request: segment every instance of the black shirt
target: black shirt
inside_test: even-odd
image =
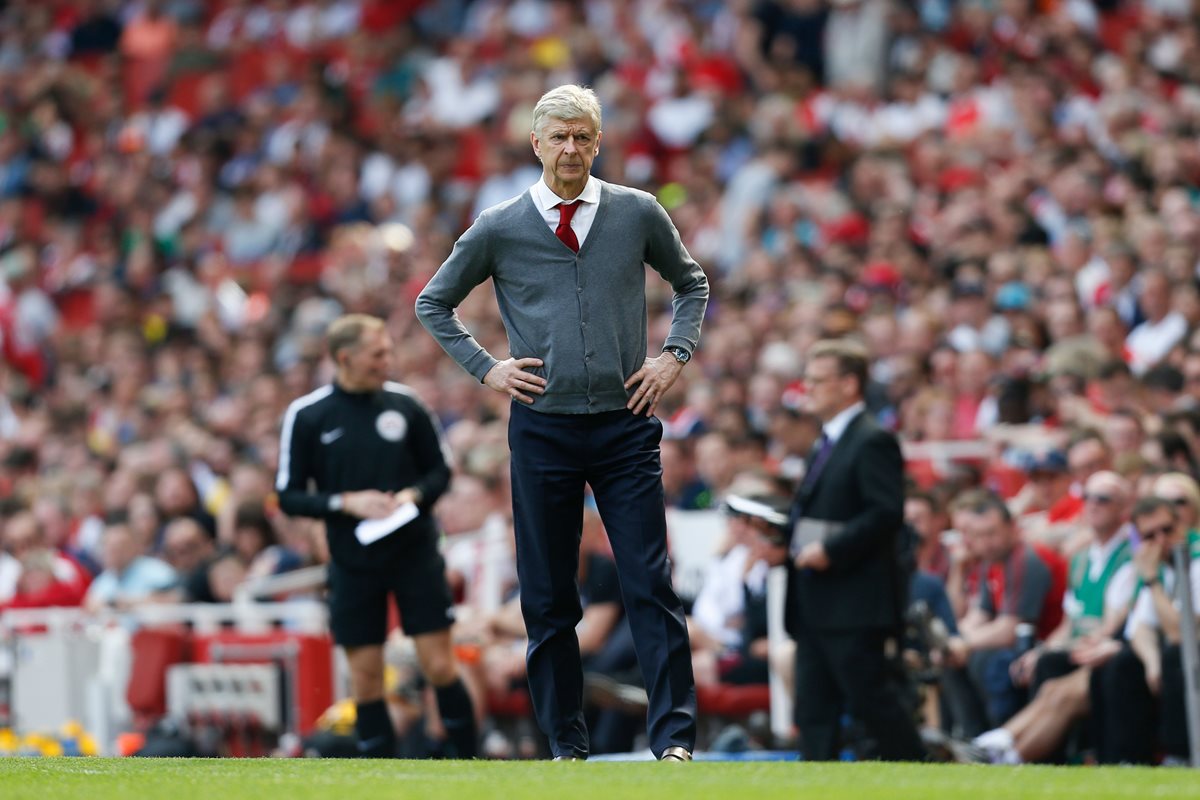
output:
[[[282,510],[291,515],[324,518],[331,557],[340,566],[361,569],[384,569],[393,566],[393,560],[404,555],[405,544],[420,536],[437,536],[429,510],[446,489],[450,478],[449,457],[437,421],[407,386],[389,381],[378,391],[355,393],[330,384],[292,402],[283,421],[276,487]],[[330,501],[335,494],[372,489],[391,493],[413,486],[421,492],[420,516],[403,529],[364,547],[353,534],[359,519],[338,511],[330,511]]]

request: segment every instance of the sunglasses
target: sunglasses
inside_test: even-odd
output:
[[[1154,529],[1144,531],[1138,530],[1139,538],[1145,541],[1153,541],[1159,538],[1165,538],[1169,537],[1173,534],[1175,529],[1173,525],[1167,524]]]
[[[1086,493],[1083,497],[1084,502],[1093,502],[1101,505],[1105,505],[1113,502],[1114,498],[1110,495],[1091,493]]]

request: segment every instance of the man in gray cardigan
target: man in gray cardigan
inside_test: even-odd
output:
[[[682,605],[671,587],[659,449],[663,426],[653,412],[696,348],[708,295],[707,277],[685,249],[671,220],[652,195],[589,176],[601,139],[601,109],[593,91],[567,84],[545,94],[534,109],[531,142],[544,176],[521,196],[485,210],[462,237],[415,303],[419,320],[459,364],[488,387],[513,397],[509,426],[512,491],[522,609],[528,635],[528,674],[535,714],[557,760],[586,758],[590,749],[582,708],[582,670],[575,628],[582,615],[576,579],[585,483],[592,489],[614,551],[624,602],[649,697],[648,730],[652,750],[661,760],[690,761],[695,739],[695,690]],[[465,329],[454,311],[471,290],[491,277],[509,342],[510,358],[497,361]],[[661,354],[648,358],[644,264],[648,264],[674,286],[673,321]]]

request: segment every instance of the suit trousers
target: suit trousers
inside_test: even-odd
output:
[[[1162,650],[1162,687],[1160,697],[1160,737],[1163,749],[1166,755],[1185,760],[1190,756],[1189,735],[1187,725],[1186,694],[1181,644],[1168,644]]]
[[[683,607],[673,589],[667,551],[665,509],[659,446],[663,428],[657,417],[636,416],[626,409],[585,415],[542,414],[514,402],[510,419],[511,479],[521,604],[528,635],[527,668],[534,713],[554,755],[586,757],[590,745],[583,715],[583,685],[581,659],[575,628],[582,616],[577,577],[585,484],[590,485],[612,546],[624,605],[649,699],[647,721],[650,746],[657,757],[671,745],[693,749],[696,735],[696,695]]]
[[[1152,764],[1155,756],[1157,724],[1157,704],[1147,685],[1143,663],[1130,647],[1125,646],[1117,655],[1093,671],[1090,686],[1093,728],[1092,732],[1098,761],[1102,764]]]
[[[841,751],[841,716],[846,713],[864,726],[877,744],[880,759],[892,761],[920,761],[925,759],[925,751],[911,714],[904,708],[897,677],[885,654],[885,643],[892,633],[884,629],[820,631],[807,630],[797,639],[796,662],[796,681],[797,721],[802,738],[802,751],[806,761],[837,760]]]

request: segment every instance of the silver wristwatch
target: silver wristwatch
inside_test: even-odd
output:
[[[691,355],[688,351],[681,347],[671,345],[663,348],[663,352],[669,353],[682,365],[686,364],[691,360]]]

